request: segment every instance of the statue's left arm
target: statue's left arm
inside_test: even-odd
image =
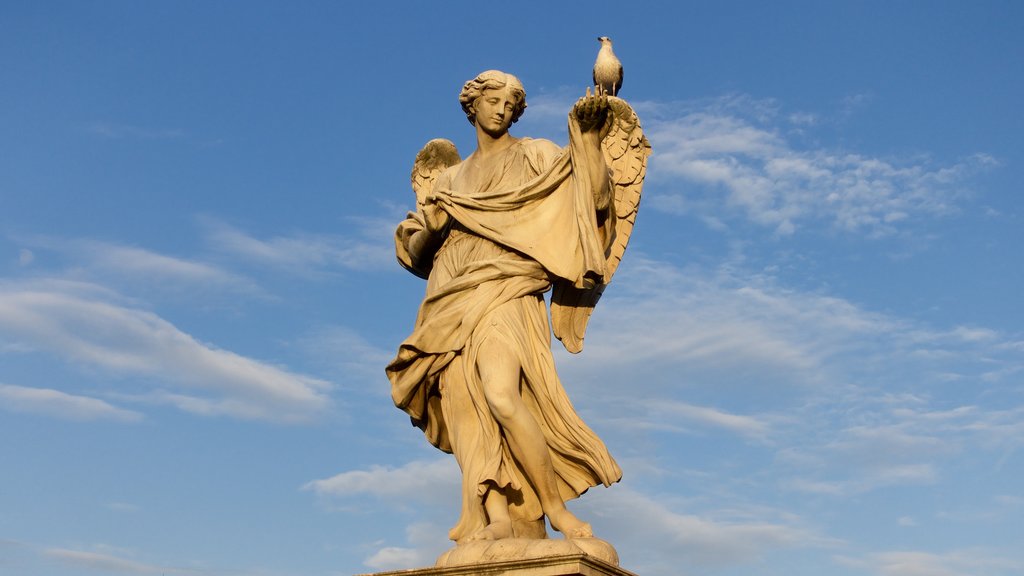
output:
[[[563,342],[567,350],[574,353],[582,350],[586,327],[591,313],[622,258],[633,229],[646,172],[647,159],[651,152],[651,146],[644,134],[636,114],[626,101],[603,93],[598,96],[587,96],[580,99],[570,115],[570,143],[576,133],[580,158],[586,157],[586,161],[576,163],[576,169],[583,170],[584,163],[594,191],[599,226],[602,212],[598,206],[607,206],[603,213],[614,220],[602,226],[612,232],[606,239],[610,243],[605,250],[606,265],[603,281],[590,288],[576,286],[567,282],[555,282],[551,300],[552,327],[556,337]],[[596,165],[592,158],[593,142],[592,137],[599,140],[598,151],[604,163]],[[602,168],[605,172],[603,177],[595,177]]]
[[[601,146],[601,129],[605,123],[608,112],[608,103],[607,96],[602,93],[592,95],[588,88],[587,95],[579,99],[573,109],[572,116],[579,125],[585,158],[585,168],[588,172],[589,180],[593,189],[595,208],[599,214],[605,213],[612,201],[613,189],[609,176],[609,168],[606,162]]]

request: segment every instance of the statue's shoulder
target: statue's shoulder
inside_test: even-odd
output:
[[[552,165],[554,160],[565,150],[550,140],[538,138],[522,138],[519,142],[523,155],[532,167],[534,172],[540,173],[546,170]]]
[[[535,138],[525,137],[520,139],[520,143],[525,149],[535,153],[549,155],[556,155],[562,152],[563,148],[557,144],[550,140],[541,138]]]

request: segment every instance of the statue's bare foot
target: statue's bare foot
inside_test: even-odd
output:
[[[548,515],[549,520],[554,529],[560,531],[567,539],[580,538],[589,538],[593,537],[593,532],[590,524],[582,521],[566,509]]]
[[[473,534],[468,539],[469,541],[496,540],[512,537],[512,525],[511,521],[497,521],[489,524],[485,527]]]

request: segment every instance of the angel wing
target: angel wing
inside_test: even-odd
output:
[[[609,114],[601,133],[601,143],[606,162],[610,168],[614,199],[615,236],[606,252],[606,270],[604,281],[591,288],[579,289],[568,283],[560,282],[555,284],[551,300],[552,327],[555,335],[570,353],[579,353],[582,349],[585,332],[591,314],[598,301],[621,261],[634,225],[646,171],[647,159],[651,152],[651,145],[643,133],[638,117],[626,101],[616,97],[608,96]]]
[[[437,178],[445,169],[456,164],[461,161],[457,148],[450,140],[441,138],[431,140],[419,151],[415,159],[411,175],[411,183],[417,198],[417,208],[423,205]]]
[[[422,208],[438,177],[445,169],[460,162],[461,158],[454,144],[446,139],[433,139],[426,143],[416,156],[411,174],[411,184],[416,196],[416,210],[408,213],[406,219],[398,225],[395,235],[396,251],[400,264],[412,273],[424,279],[428,277],[432,263],[430,259],[423,261],[414,258],[407,248],[410,240],[415,233],[425,228]]]

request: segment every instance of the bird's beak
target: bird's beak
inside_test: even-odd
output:
[[[602,37],[597,37],[597,40],[600,41],[602,40]]]

